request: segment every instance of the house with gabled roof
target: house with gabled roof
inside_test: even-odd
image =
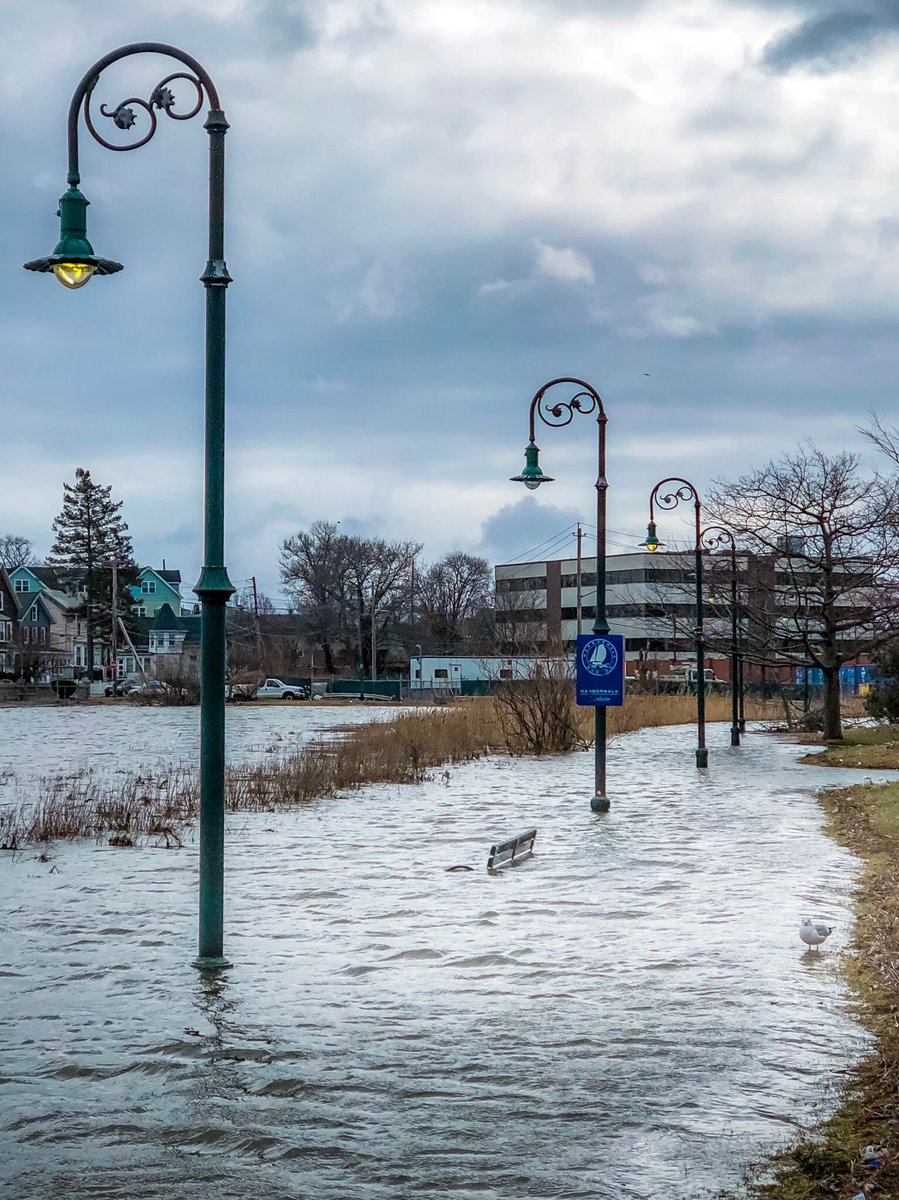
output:
[[[29,661],[34,659],[39,646],[46,645],[46,658],[52,663],[53,673],[67,675],[86,664],[86,633],[83,609],[85,598],[82,574],[69,568],[42,566],[21,566],[7,572],[18,614],[18,643]],[[95,663],[102,663],[102,647],[98,644],[95,650]],[[35,608],[32,602],[39,596],[42,603]]]
[[[54,635],[59,631],[61,614],[47,593],[12,593],[17,617],[14,622],[13,675],[44,683],[57,675],[71,675],[73,662],[72,648]]]
[[[0,677],[15,677],[17,673],[16,668],[16,654],[18,619],[18,611],[11,582],[6,568],[0,568]]]
[[[119,678],[127,678],[141,671],[153,678],[164,677],[173,670],[194,669],[199,663],[201,616],[176,614],[169,603],[165,603],[153,618],[139,617],[135,623],[136,627],[130,634],[130,643],[118,648],[117,656],[117,674]]]
[[[174,614],[180,615],[182,610],[181,583],[181,571],[166,569],[164,562],[162,568],[145,567],[140,570],[137,583],[131,586],[131,592],[134,599],[134,611],[138,617],[154,618],[165,605],[169,606]]]

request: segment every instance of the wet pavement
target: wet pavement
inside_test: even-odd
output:
[[[827,1084],[864,1052],[867,1037],[849,1017],[835,962],[852,929],[847,897],[857,872],[854,858],[824,836],[812,788],[857,780],[860,774],[797,765],[798,748],[757,733],[734,751],[724,725],[710,727],[711,770],[697,775],[689,728],[648,730],[616,740],[610,751],[611,814],[589,813],[590,754],[540,760],[491,759],[457,768],[420,786],[379,787],[286,813],[228,816],[226,948],[234,969],[208,981],[195,973],[196,847],[117,850],[86,843],[55,846],[44,864],[31,853],[0,856],[0,1191],[16,1197],[314,1197],[329,1200],[393,1200],[400,1196],[477,1198],[562,1197],[686,1200],[738,1185],[746,1165],[828,1111]],[[534,859],[493,876],[484,870],[489,845],[534,825],[539,829]],[[231,714],[231,742],[258,753],[287,734],[283,709],[239,732]],[[824,954],[804,950],[796,929],[807,913],[837,926]]]

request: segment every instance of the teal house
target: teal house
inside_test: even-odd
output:
[[[166,569],[164,565],[159,569],[145,567],[140,570],[138,582],[130,588],[134,601],[133,609],[137,616],[153,619],[166,604],[176,616],[180,616],[182,610],[181,581],[180,571]]]

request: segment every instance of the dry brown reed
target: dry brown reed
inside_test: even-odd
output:
[[[437,709],[420,709],[404,712],[389,721],[358,725],[317,738],[295,752],[258,764],[245,764],[227,771],[226,804],[229,811],[257,811],[297,805],[375,784],[421,782],[435,766],[468,762],[488,754],[516,750],[507,744],[502,715],[492,698],[480,698]],[[65,839],[95,837],[120,846],[141,842],[165,846],[178,846],[199,815],[198,775],[193,767],[181,763],[162,775],[143,773],[116,780],[98,779],[92,772],[41,780],[38,801],[23,800],[0,814],[0,848],[15,849],[25,845]],[[647,726],[687,723],[695,718],[695,699],[689,696],[630,695],[623,707],[609,710],[609,734],[614,736]],[[713,721],[730,717],[727,697],[708,697],[708,720]],[[592,741],[592,710],[580,709],[576,714],[584,745]],[[762,715],[757,709],[747,709],[747,717]]]

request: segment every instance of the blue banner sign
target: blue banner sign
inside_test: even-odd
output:
[[[624,669],[625,661],[623,639],[620,635],[583,634],[577,637],[576,662],[577,704],[583,706],[621,706],[624,699]]]
[[[875,668],[870,664],[850,664],[841,666],[839,671],[841,690],[850,691],[857,689],[860,684],[873,682],[876,673]],[[807,681],[810,686],[822,687],[824,683],[824,675],[821,668],[797,666],[795,670],[795,681],[797,685],[801,686]]]

